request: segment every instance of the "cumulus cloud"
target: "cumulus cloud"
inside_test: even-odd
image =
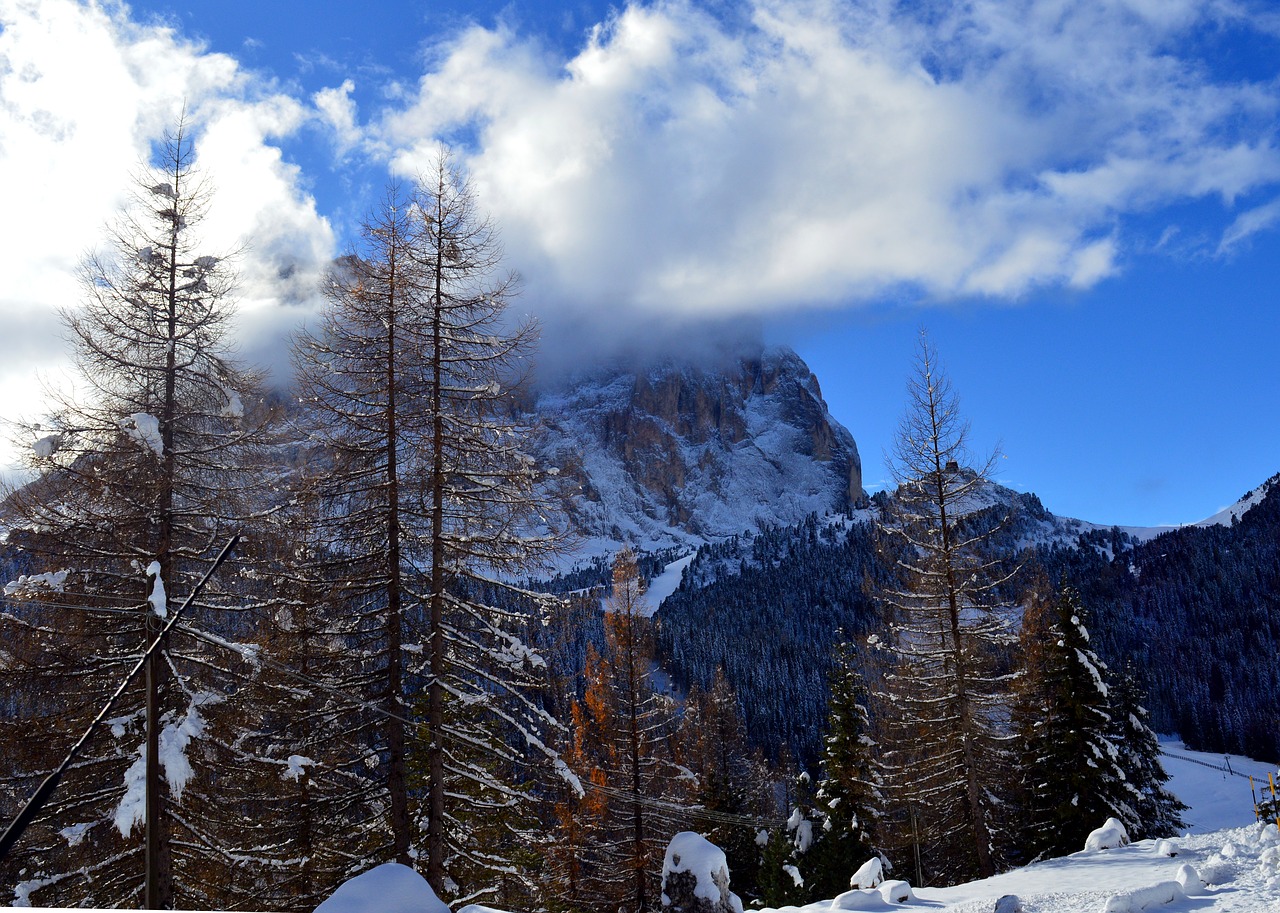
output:
[[[566,62],[507,28],[470,27],[435,47],[412,98],[376,124],[399,169],[412,174],[442,139],[459,142],[484,203],[503,227],[509,253],[527,275],[530,293],[569,309],[628,308],[639,314],[738,314],[809,305],[839,305],[906,287],[936,298],[976,295],[1016,298],[1041,285],[1091,286],[1123,267],[1126,217],[1183,200],[1216,196],[1226,206],[1280,181],[1274,86],[1216,77],[1190,41],[1198,29],[1252,29],[1243,8],[1204,0],[975,0],[962,4],[853,4],[822,0],[753,0],[717,17],[690,1],[628,6],[594,31],[581,51]]]
[[[297,169],[284,161],[276,143],[314,115],[313,111],[244,71],[232,57],[211,53],[162,26],[141,26],[131,21],[128,8],[118,3],[65,0],[0,0],[0,195],[7,215],[0,223],[0,330],[8,345],[0,367],[0,396],[30,412],[39,404],[34,392],[38,367],[56,378],[65,357],[56,310],[75,306],[81,297],[75,278],[78,261],[102,242],[104,228],[127,198],[132,174],[185,109],[198,138],[197,165],[215,189],[209,216],[202,230],[212,252],[241,248],[241,308],[252,323],[270,324],[263,315],[314,298],[315,277],[332,255],[332,231],[303,189]]]

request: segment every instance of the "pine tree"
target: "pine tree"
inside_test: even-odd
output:
[[[1002,656],[1010,634],[996,594],[1008,575],[998,557],[989,554],[990,529],[980,524],[981,493],[992,471],[994,456],[974,468],[967,449],[968,428],[960,414],[958,400],[939,365],[936,353],[922,332],[915,372],[908,384],[909,407],[899,427],[891,453],[891,470],[897,486],[882,522],[886,553],[894,556],[898,581],[878,594],[891,630],[882,642],[894,666],[885,674],[880,711],[890,735],[883,756],[887,798],[899,811],[915,805],[927,878],[950,881],[994,874],[1003,861],[1002,815],[996,807],[1007,779],[1009,756],[1006,732],[1008,677]]]
[[[830,686],[829,720],[822,762],[824,775],[818,786],[816,804],[822,815],[821,836],[811,854],[805,877],[815,897],[829,897],[847,890],[850,877],[863,862],[877,854],[875,839],[883,796],[868,711],[869,693],[858,666],[853,644],[842,642],[837,645]]]
[[[257,377],[232,360],[228,338],[235,278],[227,257],[201,253],[196,232],[212,191],[197,172],[190,128],[181,120],[152,163],[140,169],[130,203],[108,232],[109,250],[88,256],[81,269],[84,303],[62,313],[79,378],[73,390],[54,396],[51,421],[35,428],[30,465],[36,478],[7,497],[11,541],[46,583],[12,595],[0,620],[15,661],[2,670],[15,712],[6,716],[3,738],[11,765],[10,795],[24,794],[60,758],[160,628],[169,604],[188,590],[252,506],[261,426],[254,406]],[[241,713],[202,647],[179,635],[148,667],[147,681],[127,693],[106,736],[94,740],[29,834],[9,870],[26,872],[16,893],[41,904],[217,906],[225,861],[209,831],[225,812],[208,771],[227,760],[225,748]],[[226,628],[209,598],[188,622]]]
[[[1062,855],[1082,849],[1088,834],[1112,815],[1124,819],[1132,814],[1124,771],[1119,767],[1120,751],[1113,739],[1109,689],[1105,680],[1106,668],[1090,645],[1086,612],[1075,589],[1066,586],[1050,605],[1045,594],[1035,594],[1025,615],[1022,639],[1027,660],[1014,711],[1023,760],[1021,766],[1026,822],[1024,844],[1032,857]]]
[[[1132,817],[1121,817],[1132,840],[1175,836],[1185,826],[1180,814],[1188,808],[1165,786],[1170,777],[1161,764],[1158,738],[1147,723],[1148,713],[1143,704],[1143,693],[1138,681],[1136,669],[1128,663],[1112,684],[1110,712],[1112,720],[1111,739],[1119,751],[1118,763],[1125,776],[1125,788]]]
[[[679,728],[680,762],[692,777],[691,790],[686,800],[707,811],[746,818],[763,815],[767,811],[761,799],[767,777],[762,764],[750,755],[737,698],[722,668],[718,668],[707,691],[692,685],[686,698]],[[760,862],[760,849],[757,843],[758,828],[745,822],[709,818],[696,822],[704,836],[725,852],[736,893],[745,898],[756,896],[756,877]]]

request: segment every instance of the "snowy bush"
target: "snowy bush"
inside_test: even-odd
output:
[[[1153,853],[1156,855],[1172,857],[1178,855],[1178,848],[1176,844],[1166,839],[1161,839],[1156,841],[1153,847]]]
[[[1126,830],[1121,822],[1116,817],[1110,817],[1103,826],[1091,832],[1086,840],[1084,851],[1095,851],[1129,845],[1130,839]]]

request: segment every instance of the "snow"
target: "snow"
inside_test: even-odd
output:
[[[161,572],[161,564],[157,561],[152,561],[146,570],[146,576],[154,578],[153,588],[147,599],[154,612],[161,619],[167,618],[167,600],[165,588]]]
[[[1109,817],[1103,826],[1092,831],[1086,839],[1084,850],[1091,852],[1112,849],[1125,846],[1130,843],[1129,835],[1121,822],[1117,818]]]
[[[113,822],[123,837],[128,838],[132,832],[134,825],[142,822],[145,816],[146,742],[139,747],[139,756],[127,770],[124,775],[125,792],[113,816]]]
[[[120,421],[121,430],[130,438],[153,451],[156,455],[162,458],[164,454],[164,447],[159,428],[159,421],[156,417],[146,413],[135,413]]]
[[[1182,886],[1176,881],[1166,881],[1158,884],[1116,894],[1109,898],[1104,908],[1104,913],[1138,913],[1186,899]]]
[[[439,899],[425,879],[412,868],[398,863],[386,863],[366,871],[342,884],[331,896],[316,908],[315,913],[450,913],[449,908]]]
[[[295,754],[289,756],[286,762],[286,769],[282,775],[285,779],[296,781],[305,775],[306,767],[314,765],[316,763],[313,759],[300,755]]]
[[[4,596],[11,596],[22,591],[40,588],[47,588],[56,591],[61,591],[70,572],[67,568],[56,572],[51,572],[34,575],[22,575],[16,580],[6,583],[4,590]]]
[[[75,846],[81,843],[85,835],[93,825],[90,823],[86,822],[62,828],[59,832],[59,835],[66,839],[69,846]]]
[[[1276,484],[1280,483],[1280,476],[1274,476],[1255,489],[1247,493],[1236,502],[1211,516],[1192,525],[1199,527],[1207,527],[1216,525],[1229,526],[1262,501]]]
[[[873,857],[861,866],[850,879],[850,888],[876,888],[884,881],[883,865],[879,857]]]
[[[32,447],[34,453],[37,458],[44,459],[50,458],[56,451],[60,443],[60,435],[54,434],[50,434],[42,437],[33,442]]]
[[[696,554],[696,550],[665,566],[662,572],[651,580],[646,591],[646,597],[645,606],[646,614],[651,616],[661,606],[662,602],[677,590],[681,582],[685,570],[692,562]]]
[[[1244,826],[1254,822],[1254,801],[1248,777],[1253,776],[1255,790],[1260,798],[1269,773],[1276,773],[1276,766],[1236,755],[1210,754],[1191,751],[1180,741],[1162,738],[1161,743],[1163,766],[1171,778],[1170,787],[1191,808],[1182,815],[1191,832],[1203,833]]]
[[[193,695],[186,715],[179,721],[169,720],[159,734],[159,759],[174,799],[181,802],[182,793],[194,774],[186,753],[191,742],[205,734],[204,721],[199,712],[200,706],[222,702],[222,696],[208,691]]]
[[[730,876],[726,856],[721,849],[697,833],[687,831],[678,833],[670,841],[664,859],[662,875],[662,883],[665,889],[670,875],[683,872],[692,872],[696,880],[694,895],[715,904],[720,903],[722,886],[727,891]],[[742,909],[741,903],[735,894],[728,893],[729,901],[739,913]]]

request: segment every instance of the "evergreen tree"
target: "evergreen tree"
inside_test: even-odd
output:
[[[898,580],[879,593],[891,630],[882,642],[893,665],[885,674],[879,712],[890,735],[883,756],[887,799],[900,810],[915,805],[926,879],[950,881],[994,874],[1004,860],[1004,816],[997,807],[1008,779],[1009,755],[1006,730],[1009,684],[1003,655],[1009,634],[998,593],[1009,574],[990,550],[991,529],[968,522],[983,506],[980,496],[993,468],[994,456],[973,469],[967,446],[968,428],[960,414],[958,400],[939,365],[937,355],[922,332],[915,372],[908,384],[909,406],[893,443],[891,468],[897,487],[882,523],[886,553],[894,556]]]
[[[1133,664],[1127,663],[1111,688],[1111,738],[1119,751],[1118,763],[1125,776],[1125,789],[1131,811],[1130,816],[1121,818],[1132,840],[1175,836],[1185,827],[1181,814],[1188,807],[1165,787],[1170,777],[1161,764],[1158,738],[1146,722],[1148,714],[1143,704],[1143,695]]]
[[[857,658],[852,644],[843,641],[836,647],[823,764],[824,776],[817,787],[816,804],[823,817],[820,837],[811,853],[806,878],[815,897],[831,897],[848,889],[850,877],[863,862],[877,854],[875,838],[883,798],[868,714],[869,692],[856,664]]]
[[[686,698],[679,732],[680,762],[692,776],[692,787],[686,800],[716,815],[739,816],[744,819],[766,813],[762,800],[768,778],[762,763],[751,757],[736,696],[722,669],[718,669],[708,690],[693,686]],[[757,891],[755,882],[760,862],[760,849],[757,843],[757,828],[747,823],[710,816],[696,822],[704,836],[725,852],[736,894],[745,898],[755,897]]]
[[[1120,752],[1112,737],[1111,706],[1105,676],[1106,668],[1090,645],[1086,612],[1076,591],[1068,586],[1049,604],[1047,594],[1035,594],[1024,616],[1023,641],[1026,661],[1014,712],[1023,760],[1021,766],[1026,823],[1023,844],[1032,857],[1064,855],[1082,849],[1089,833],[1113,815],[1123,820],[1132,815],[1124,771],[1119,766]]]

